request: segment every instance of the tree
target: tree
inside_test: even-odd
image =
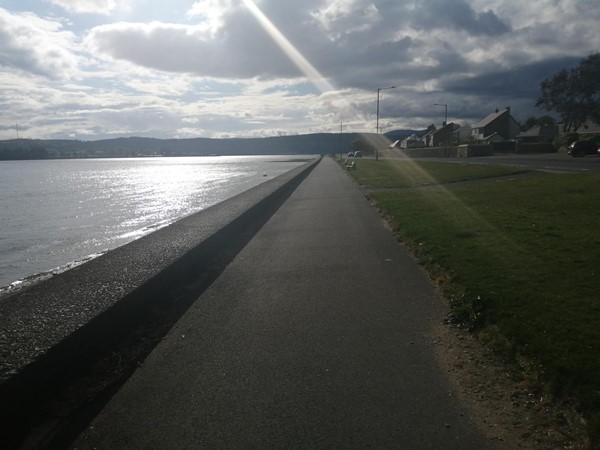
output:
[[[548,115],[544,115],[536,118],[537,117],[532,116],[527,119],[521,127],[521,131],[526,131],[530,129],[535,126],[556,125],[556,121],[553,117]]]
[[[556,125],[556,121],[554,117],[548,115],[544,115],[537,118],[537,124],[540,125]]]
[[[569,70],[563,69],[550,78],[541,82],[541,95],[535,105],[540,106],[549,111],[555,111],[560,114],[563,124],[563,131],[577,131],[589,118],[600,125],[600,53],[596,53],[582,60],[578,66]]]
[[[525,131],[531,128],[536,125],[538,123],[536,118],[532,116],[530,117],[529,117],[521,127],[521,131]]]

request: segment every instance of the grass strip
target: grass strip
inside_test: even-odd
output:
[[[529,170],[521,168],[506,166],[497,166],[480,164],[454,163],[445,163],[426,161],[385,160],[379,161],[365,159],[356,161],[356,170],[352,171],[353,177],[360,185],[375,188],[393,188],[421,186],[489,178],[522,173]]]
[[[535,365],[535,373],[551,393],[557,396],[565,395],[576,399],[587,418],[591,439],[597,446],[600,442],[600,300],[598,292],[598,278],[600,274],[600,215],[596,212],[600,199],[600,174],[548,174],[543,176],[448,188],[379,192],[372,194],[378,206],[390,218],[400,239],[409,244],[423,264],[436,276],[443,274],[445,295],[449,299],[452,319],[479,331],[492,345],[515,358],[523,355]],[[449,180],[462,175],[475,179],[479,176],[471,170],[481,169],[481,179],[494,171],[488,166],[475,165],[467,169],[455,164],[378,161],[361,174],[357,169],[357,180],[363,184],[376,185],[396,171],[402,186],[408,179],[420,183],[426,175],[413,175],[423,170],[433,179]]]

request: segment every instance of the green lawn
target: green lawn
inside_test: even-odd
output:
[[[377,188],[385,188],[419,186],[495,177],[526,172],[526,169],[504,166],[478,165],[459,163],[418,162],[395,160],[378,161],[366,159],[362,160],[358,159],[356,163],[357,169],[351,173],[359,184]]]
[[[511,356],[526,355],[538,368],[537,374],[553,394],[575,396],[590,421],[591,435],[600,436],[600,254],[600,215],[597,211],[600,200],[600,174],[546,174],[541,176],[451,187],[374,193],[373,197],[382,211],[390,217],[398,236],[410,246],[421,261],[442,283],[451,308],[450,315],[455,322],[467,325]],[[425,184],[427,180],[449,181],[483,178],[500,174],[508,168],[476,165],[379,161],[362,161],[353,176],[364,186],[404,186]]]

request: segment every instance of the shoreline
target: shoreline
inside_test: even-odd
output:
[[[94,255],[114,249],[229,198],[301,165],[314,158],[282,155],[274,157],[229,157],[209,158],[193,157],[175,161],[167,158],[132,160],[41,161],[20,163],[12,168],[4,165],[0,171],[0,190],[4,194],[1,203],[6,213],[3,217],[3,237],[0,241],[0,294],[9,287],[62,271]]]
[[[63,265],[44,271],[33,274],[16,280],[7,285],[0,286],[0,302],[5,298],[43,282],[53,277],[86,263],[115,249],[108,249],[103,251],[91,254],[80,259],[75,260]]]

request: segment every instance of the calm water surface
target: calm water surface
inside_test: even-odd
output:
[[[20,284],[22,279],[41,273],[48,275],[56,268],[62,270],[107,250],[115,248],[185,216],[222,201],[305,163],[290,156],[255,156],[251,157],[206,157],[62,160],[38,161],[0,161],[0,287]]]

